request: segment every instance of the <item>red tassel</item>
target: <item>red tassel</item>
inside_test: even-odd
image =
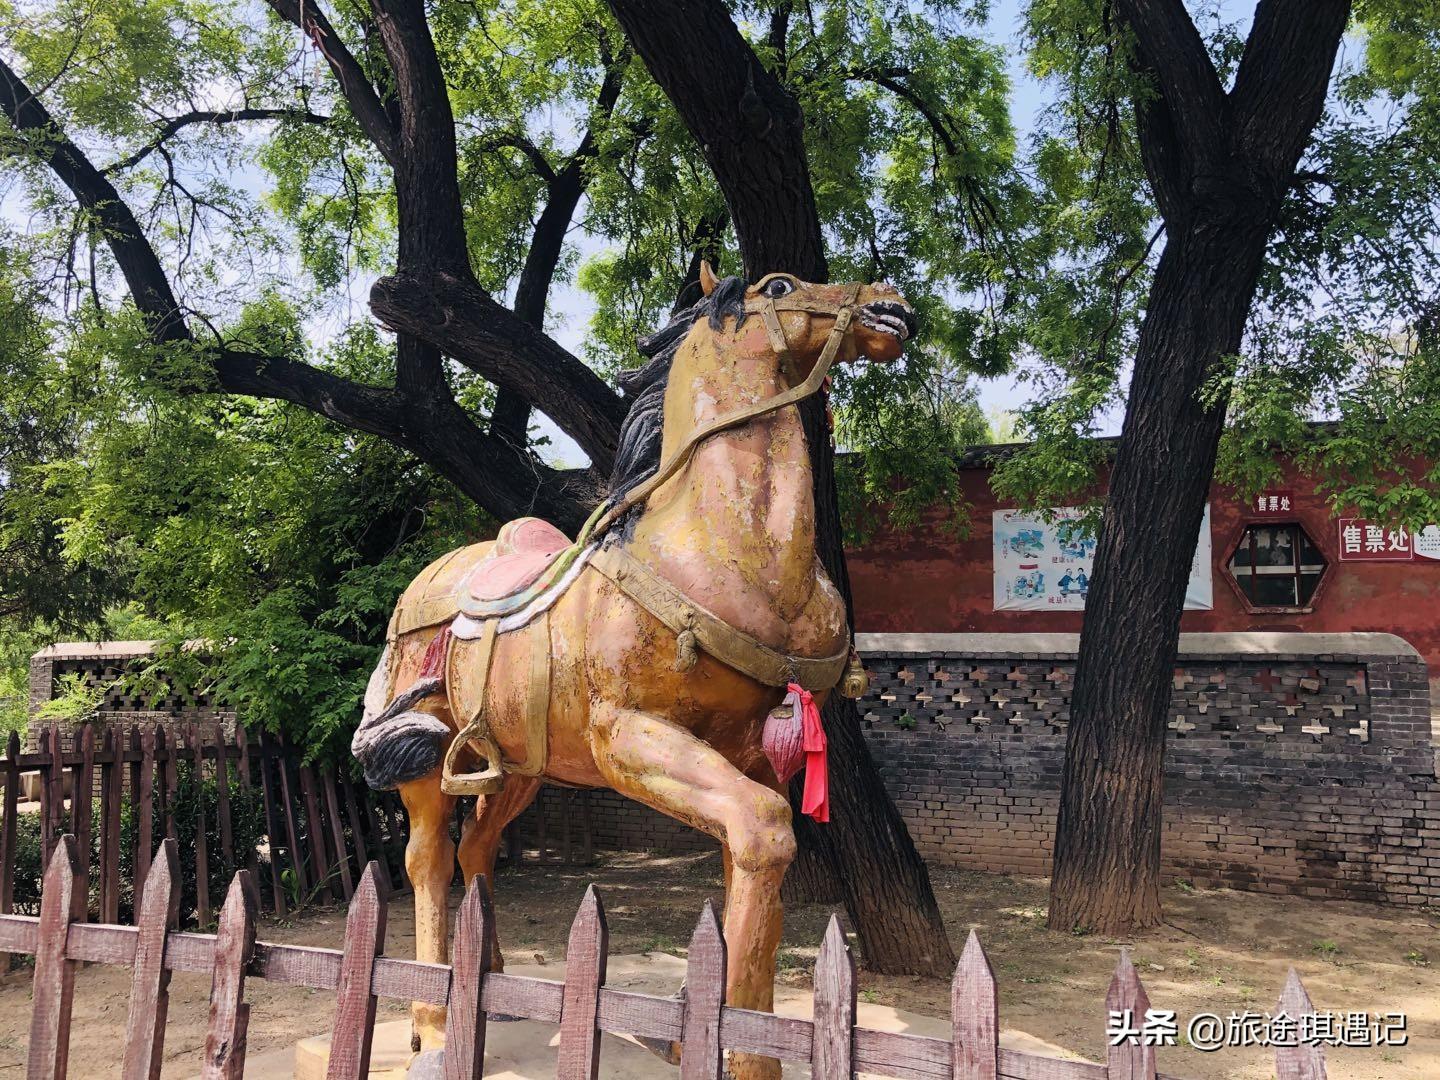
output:
[[[442,677],[446,653],[451,634],[450,628],[447,624],[432,640],[427,649],[422,662],[422,667],[419,674],[420,678]]]
[[[788,693],[798,700],[802,723],[803,749],[805,753],[805,779],[802,797],[802,811],[820,824],[829,822],[827,741],[823,728],[819,709],[815,704],[812,695],[798,684],[790,683],[787,687]]]

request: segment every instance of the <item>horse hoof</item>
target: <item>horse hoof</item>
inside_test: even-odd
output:
[[[444,1072],[444,1049],[434,1049],[420,1053],[412,1058],[406,1070],[406,1080],[443,1080]]]
[[[675,1041],[650,1037],[636,1036],[637,1041],[648,1050],[667,1064],[678,1067],[681,1062],[681,1044]]]

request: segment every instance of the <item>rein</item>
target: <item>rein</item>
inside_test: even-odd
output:
[[[765,325],[771,346],[787,374],[793,370],[793,360],[779,315],[780,311],[795,311],[834,316],[834,324],[815,366],[804,381],[763,401],[726,413],[697,428],[648,479],[630,490],[621,501],[606,510],[603,503],[594,511],[576,539],[577,551],[602,536],[621,516],[646,499],[687,464],[700,444],[715,435],[808,398],[821,388],[851,322],[862,283],[849,284],[844,299],[837,308],[814,300],[765,297],[747,301],[744,308],[747,314],[760,314]]]
[[[618,545],[597,551],[588,563],[677,635],[676,671],[692,670],[702,649],[717,660],[767,686],[788,687],[793,692],[828,691],[844,676],[847,696],[862,694],[850,685],[864,674],[850,644],[831,657],[805,658],[781,653],[707,611]],[[542,630],[532,645],[530,690],[526,698],[527,762],[508,766],[489,729],[484,702],[499,624],[497,618],[484,621],[475,657],[461,653],[462,639],[452,634],[446,650],[447,691],[457,720],[463,712],[455,708],[454,688],[467,672],[479,676],[468,717],[448,747],[442,762],[441,789],[448,794],[490,794],[501,790],[506,771],[535,775],[543,773],[548,755],[546,728],[550,697],[549,630]],[[838,308],[812,300],[763,297],[745,302],[744,311],[762,316],[773,349],[787,378],[793,378],[794,363],[778,312],[787,310],[834,316],[834,324],[816,364],[805,380],[763,401],[729,412],[697,428],[656,472],[608,510],[598,506],[571,547],[558,557],[556,566],[569,566],[628,510],[641,503],[690,461],[698,446],[708,438],[805,399],[820,390],[852,320],[861,283],[849,284]],[[473,746],[485,764],[479,772],[456,773],[459,752]],[[823,762],[813,771],[823,779]],[[815,728],[820,722],[812,704]]]

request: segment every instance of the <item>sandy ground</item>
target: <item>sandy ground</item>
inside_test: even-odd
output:
[[[1385,1049],[1330,1048],[1326,1055],[1333,1080],[1432,1080],[1440,1075],[1440,912],[1409,912],[1361,904],[1282,899],[1221,890],[1166,889],[1167,926],[1127,942],[1049,933],[1044,927],[1044,881],[941,870],[933,878],[956,951],[971,927],[979,932],[1000,983],[1001,1024],[1095,1059],[1104,1054],[1104,994],[1122,945],[1128,945],[1155,1007],[1175,1010],[1183,1023],[1196,1012],[1264,1012],[1273,1008],[1289,964],[1295,964],[1319,1010],[1408,1013],[1409,1046]],[[566,932],[587,881],[595,880],[606,905],[612,953],[665,952],[683,956],[701,902],[720,893],[718,855],[667,857],[624,855],[585,869],[533,865],[500,874],[497,897],[502,940],[508,963],[547,966],[561,979]],[[128,969],[90,967],[78,974],[71,1056],[72,1077],[117,1077],[125,1021]],[[249,982],[251,1053],[275,1050],[329,1028],[334,1003],[330,993]],[[209,978],[177,974],[172,984],[164,1077],[194,1076],[203,1042]],[[1160,1070],[1196,1080],[1264,1080],[1274,1075],[1269,1050],[1227,1049],[1208,1054],[1183,1046],[1161,1050]],[[948,985],[937,980],[875,976],[861,971],[860,998],[941,1018],[948,1012]],[[22,1072],[29,1013],[29,978],[19,971],[0,980],[0,1078]],[[780,980],[804,989],[829,909],[810,905],[788,913]],[[340,947],[344,912],[320,908],[284,925],[268,920],[259,933],[264,940]],[[413,948],[413,912],[409,898],[399,898],[391,908],[386,952],[406,957]],[[382,1001],[379,1020],[403,1017],[404,1005]]]

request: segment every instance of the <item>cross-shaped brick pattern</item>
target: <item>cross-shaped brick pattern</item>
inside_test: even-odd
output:
[[[1173,675],[1169,729],[1173,737],[1192,739],[1215,735],[1229,742],[1296,740],[1306,745],[1367,742],[1368,690],[1364,669],[1335,664],[1237,662],[1188,662]],[[866,663],[874,681],[865,713],[868,724],[884,727],[909,716],[918,728],[953,734],[987,729],[1025,739],[1042,732],[1061,734],[1068,723],[1074,664],[1069,663],[907,658],[903,661],[876,657]]]

